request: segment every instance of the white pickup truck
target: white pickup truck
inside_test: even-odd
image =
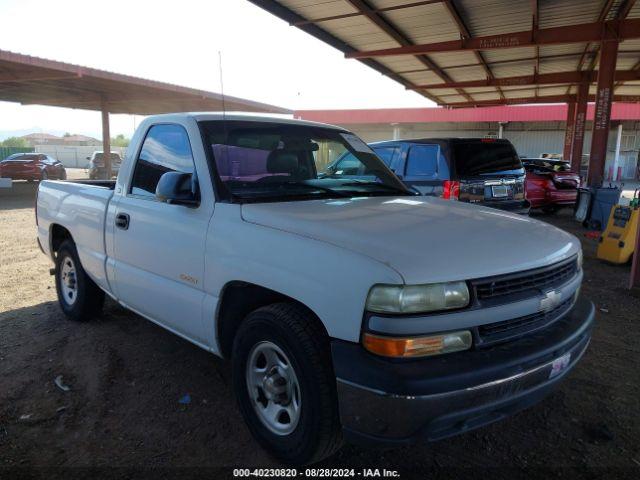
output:
[[[362,140],[342,128],[307,122],[236,115],[176,114],[148,117],[137,130],[115,182],[41,182],[36,203],[38,241],[43,252],[52,258],[60,307],[73,320],[86,320],[99,313],[106,294],[127,308],[211,352],[232,360],[234,392],[245,420],[259,443],[281,460],[298,465],[318,461],[334,452],[344,440],[392,444],[437,440],[498,420],[541,399],[574,367],[588,346],[594,315],[592,303],[578,296],[583,275],[581,249],[578,239],[545,223],[506,212],[438,198],[413,196]],[[366,173],[359,179],[324,168],[347,151]]]

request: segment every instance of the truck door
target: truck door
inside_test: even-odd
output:
[[[155,198],[155,189],[162,174],[172,171],[194,174],[203,173],[200,178],[208,179],[204,157],[199,160],[204,163],[196,168],[188,133],[183,126],[175,124],[158,124],[150,127],[145,136],[141,149],[134,159],[133,174],[116,206],[114,236],[114,269],[119,299],[133,310],[164,326],[197,342],[206,342],[202,314],[205,240],[208,224],[213,212],[214,204],[211,190],[201,188],[201,200],[198,205],[187,206],[164,203]]]

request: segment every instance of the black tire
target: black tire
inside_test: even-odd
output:
[[[47,173],[46,170],[42,170],[40,177],[40,181],[44,181],[49,179],[47,178],[49,178]]]
[[[66,170],[62,170],[62,171],[60,175],[60,180],[65,180],[67,179],[67,175]]]
[[[233,365],[233,383],[236,399],[243,416],[252,434],[265,450],[278,459],[288,464],[305,465],[319,461],[329,456],[339,449],[342,443],[341,429],[339,420],[335,376],[333,370],[328,336],[316,318],[301,306],[285,303],[279,303],[257,309],[246,317],[235,336],[232,353]],[[254,346],[265,341],[271,342],[279,347],[289,359],[294,369],[300,389],[300,416],[294,430],[285,436],[274,433],[265,426],[254,409],[254,399],[250,396],[246,376],[246,371],[250,353]]]
[[[544,213],[551,214],[555,213],[559,211],[561,207],[557,205],[552,205],[543,207],[542,206],[542,210]]]
[[[85,321],[99,315],[104,303],[105,294],[89,277],[84,270],[80,262],[75,245],[72,240],[65,240],[59,248],[56,256],[55,281],[59,304],[66,316],[75,321]],[[75,276],[76,292],[72,298],[66,298],[62,284],[63,280],[63,267],[69,258],[75,268]]]

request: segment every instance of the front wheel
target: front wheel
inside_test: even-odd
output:
[[[40,181],[44,181],[49,179],[47,178],[49,178],[47,173],[46,170],[42,170],[40,177]]]
[[[85,321],[99,314],[104,302],[104,293],[85,272],[80,262],[75,245],[71,240],[66,240],[61,245],[56,256],[55,280],[58,299],[60,307],[69,318],[79,321]]]
[[[312,315],[299,305],[281,303],[260,308],[248,315],[239,328],[233,346],[233,385],[239,407],[250,430],[259,443],[275,457],[290,464],[301,465],[316,462],[334,453],[341,446],[341,431],[339,421],[335,382],[327,335]]]

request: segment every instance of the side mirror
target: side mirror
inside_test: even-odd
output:
[[[176,172],[166,172],[161,177],[157,185],[155,195],[158,200],[165,203],[192,206],[198,205],[199,201],[197,197],[197,182],[192,174]]]
[[[91,158],[92,157],[88,156],[87,155],[86,160],[91,160]]]

